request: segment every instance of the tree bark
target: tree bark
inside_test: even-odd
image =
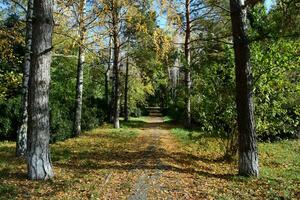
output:
[[[52,42],[53,21],[52,10],[53,4],[51,0],[34,0],[33,11],[33,28],[31,64],[30,70],[28,102],[28,143],[27,158],[28,178],[34,180],[43,180],[52,178],[54,175],[51,162],[50,155],[49,138],[50,140],[49,125],[49,94],[50,74]]]
[[[126,121],[126,123],[129,119],[128,101],[128,89],[129,73],[129,61],[128,54],[126,60],[126,65],[125,80],[125,85],[124,100],[124,121]]]
[[[75,137],[80,135],[81,131],[81,126],[82,106],[83,86],[83,78],[84,62],[84,58],[85,54],[84,49],[85,32],[84,17],[84,9],[86,0],[81,0],[79,4],[79,10],[78,8],[79,16],[79,33],[80,37],[79,41],[78,54],[77,74],[76,85],[76,89],[75,108],[75,112],[73,130],[73,136]]]
[[[112,33],[113,39],[113,50],[114,54],[113,61],[114,83],[114,103],[113,112],[114,118],[113,120],[114,124],[114,128],[120,128],[119,120],[120,100],[119,81],[119,55],[120,51],[119,40],[119,27],[118,29],[119,18],[117,1],[112,1],[112,23],[113,29]]]
[[[185,12],[186,21],[185,38],[184,49],[186,65],[185,68],[185,75],[184,73],[185,79],[186,92],[185,97],[185,111],[186,117],[185,126],[188,128],[192,127],[191,126],[191,99],[190,95],[191,91],[191,81],[190,62],[191,58],[190,57],[190,35],[191,31],[190,18],[190,0],[186,0],[185,7],[186,11]]]
[[[30,68],[30,59],[32,40],[32,26],[33,4],[33,0],[28,0],[27,11],[26,22],[26,26],[25,47],[25,51],[23,69],[23,73],[22,92],[23,96],[22,97],[22,121],[17,133],[16,150],[16,156],[23,156],[26,154],[27,146],[27,141],[28,119],[28,87]]]
[[[105,74],[105,94],[106,108],[107,116],[107,120],[110,120],[111,118],[110,106],[109,91],[109,74],[111,63],[111,36],[109,39],[108,55],[108,59],[107,68]]]
[[[115,86],[114,67],[113,68],[113,73],[111,89],[111,94],[110,109],[109,115],[110,117],[110,123],[113,123],[114,121],[114,110],[115,102],[114,104],[115,100]]]
[[[109,90],[108,86],[109,76],[108,70],[106,70],[105,75],[105,96],[106,110],[107,116],[106,114],[106,118],[108,121],[110,117],[109,110],[110,106],[109,97]]]
[[[259,172],[258,161],[258,157],[256,135],[255,127],[254,114],[253,96],[252,89],[252,76],[250,60],[250,51],[247,36],[246,29],[247,31],[246,22],[246,8],[244,5],[244,0],[230,0],[231,19],[232,25],[232,30],[234,45],[235,60],[236,70],[236,96],[237,114],[237,118],[239,137],[239,174],[245,176],[258,176]]]

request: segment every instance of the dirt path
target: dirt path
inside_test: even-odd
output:
[[[145,143],[144,152],[135,169],[130,172],[134,174],[138,173],[139,175],[134,184],[132,192],[128,199],[133,200],[160,199],[198,199],[196,198],[204,195],[191,194],[192,187],[196,187],[195,182],[197,178],[192,175],[190,171],[185,172],[175,163],[179,164],[177,159],[171,155],[185,155],[181,150],[180,146],[175,139],[170,133],[170,127],[163,123],[163,119],[160,117],[149,117],[145,126],[142,130],[142,134],[138,138]],[[197,188],[193,191],[198,192]]]
[[[152,160],[153,168],[153,170],[149,171],[145,171],[138,179],[136,184],[135,185],[133,190],[133,194],[129,197],[129,200],[140,200],[147,199],[149,190],[152,189],[151,183],[157,181],[161,175],[161,171],[162,165],[161,161],[159,157],[157,157],[158,151],[159,146],[160,146],[161,135],[161,131],[158,126],[157,128],[156,126],[161,123],[163,123],[163,119],[160,117],[151,117],[147,122],[150,124],[148,125],[149,131],[148,129],[146,133],[143,133],[141,137],[147,137],[148,139],[147,141],[148,145],[146,149],[142,158],[138,164],[138,168],[142,168],[146,167],[149,161]],[[152,128],[151,124],[155,124]]]

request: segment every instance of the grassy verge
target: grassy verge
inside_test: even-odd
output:
[[[117,181],[127,182],[121,176],[128,171],[134,162],[138,154],[134,152],[135,147],[138,143],[136,141],[139,131],[133,128],[123,128],[116,130],[111,128],[111,125],[106,125],[94,130],[86,132],[77,138],[73,138],[51,145],[51,156],[55,174],[55,178],[50,181],[28,181],[26,178],[26,163],[24,159],[19,158],[15,158],[15,144],[12,142],[0,142],[0,199],[88,199],[99,199],[107,194],[116,196],[126,192],[127,188],[114,188],[118,186]],[[122,170],[119,180],[110,180],[112,184],[116,184],[116,186],[110,185],[110,183],[106,183],[110,178],[112,173],[117,174]],[[108,191],[113,189],[113,192]]]
[[[163,119],[164,122],[167,123],[173,122],[174,120],[172,117],[168,116],[164,116]]]
[[[171,132],[183,146],[184,150],[192,154],[210,161],[214,158],[215,162],[213,161],[214,171],[219,172],[221,174],[225,172],[227,167],[227,174],[234,174],[229,175],[223,185],[224,188],[219,191],[215,191],[215,199],[250,199],[254,198],[263,199],[300,199],[300,144],[299,140],[282,141],[274,143],[259,143],[259,151],[260,177],[257,179],[249,178],[245,178],[237,176],[237,161],[230,163],[218,163],[218,158],[222,157],[224,150],[224,143],[220,138],[212,137],[207,137],[202,133],[195,131],[190,132],[181,128],[175,128],[171,130]],[[204,165],[206,163],[201,163],[200,167]],[[206,176],[207,182],[209,182],[209,180]]]

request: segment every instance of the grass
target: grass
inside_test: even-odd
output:
[[[25,159],[15,158],[15,144],[12,142],[0,142],[0,199],[25,199],[23,198],[35,199],[99,199],[105,194],[113,194],[107,191],[112,188],[111,184],[116,184],[118,180],[113,181],[105,187],[103,184],[109,174],[114,173],[119,174],[118,170],[126,167],[130,168],[128,161],[136,159],[136,156],[133,152],[136,145],[132,145],[137,139],[140,132],[136,129],[132,128],[123,128],[116,130],[107,125],[82,134],[79,138],[74,138],[51,145],[51,156],[54,168],[55,175],[55,179],[47,181],[30,181],[26,179],[26,168]],[[126,188],[123,187],[113,192],[121,194]]]
[[[148,117],[142,116],[140,117],[130,117],[129,121],[127,122],[124,121],[124,118],[120,118],[121,122],[121,127],[124,128],[136,128],[143,127],[145,125],[147,118]]]
[[[174,119],[172,117],[168,116],[164,116],[163,119],[163,121],[167,123],[170,122],[174,121]]]
[[[288,140],[272,143],[258,143],[259,153],[260,175],[259,179],[245,178],[234,175],[230,178],[225,187],[227,188],[224,194],[220,191],[215,194],[216,199],[235,199],[239,196],[243,199],[250,199],[256,196],[260,197],[262,199],[300,199],[300,145],[299,140]],[[181,128],[175,128],[170,131],[184,146],[185,150],[193,153],[198,152],[197,154],[203,157],[214,158],[217,160],[222,157],[224,149],[224,143],[220,139],[213,137],[207,137],[202,133],[195,131],[191,132]],[[237,161],[235,161],[232,166],[237,166]],[[233,190],[237,190],[234,192],[229,192]]]

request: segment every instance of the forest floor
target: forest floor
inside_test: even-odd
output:
[[[0,142],[0,199],[127,199],[131,200],[158,199],[300,199],[300,148],[299,141],[285,141],[274,143],[259,144],[261,173],[260,178],[244,178],[237,176],[237,166],[236,162],[229,163],[222,160],[224,150],[222,140],[212,137],[198,137],[195,141],[189,135],[197,135],[197,132],[188,132],[174,124],[166,122],[160,117],[145,117],[134,119],[124,125],[117,131],[106,125],[85,133],[78,138],[74,138],[51,145],[52,160],[55,174],[55,179],[47,181],[30,181],[26,179],[26,168],[24,159],[14,158],[15,146],[13,142]]]

